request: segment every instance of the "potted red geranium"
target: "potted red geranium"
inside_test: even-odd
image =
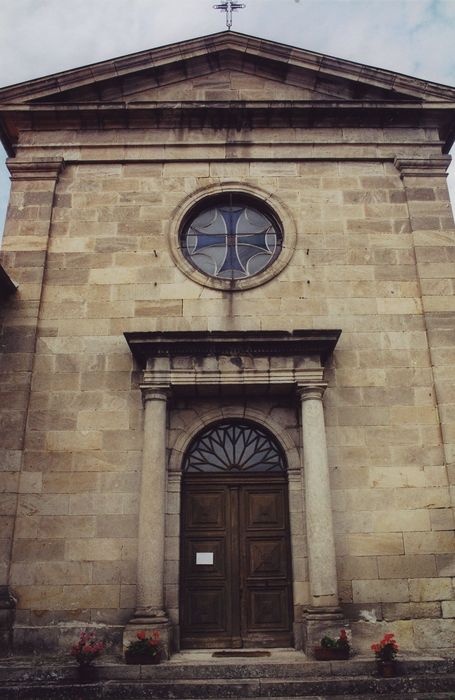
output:
[[[375,643],[370,647],[375,654],[378,672],[382,677],[392,677],[397,675],[397,665],[396,658],[399,648],[393,633],[387,633],[379,643]]]
[[[125,659],[127,664],[159,664],[161,660],[162,648],[159,631],[153,631],[149,638],[144,631],[138,631],[136,635],[136,640],[131,641],[125,651]]]
[[[344,628],[340,630],[339,638],[333,638],[329,636],[324,636],[321,640],[320,646],[316,646],[314,649],[314,655],[317,660],[346,660],[349,658],[350,646],[346,630]]]
[[[91,665],[105,650],[106,646],[104,642],[96,638],[95,632],[87,632],[81,631],[78,642],[72,646],[70,654],[78,663],[78,677],[81,682],[94,682],[97,678],[97,669]]]

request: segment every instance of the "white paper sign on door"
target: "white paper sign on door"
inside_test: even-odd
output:
[[[197,552],[196,555],[196,565],[213,565],[214,561],[214,553],[212,552]]]

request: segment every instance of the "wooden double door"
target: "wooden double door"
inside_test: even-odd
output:
[[[183,648],[249,647],[258,646],[292,646],[292,587],[287,484],[284,475],[226,476],[193,474],[184,476],[182,499],[180,596],[181,616],[181,644]]]

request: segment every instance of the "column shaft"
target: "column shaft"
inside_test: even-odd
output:
[[[137,605],[136,616],[164,617],[164,549],[165,527],[166,477],[166,412],[167,390],[146,389],[144,393],[145,410],[144,423],[144,438],[140,502],[137,570]]]
[[[300,392],[301,400],[305,484],[305,503],[311,600],[312,607],[338,606],[338,597],[335,552],[327,451],[322,399],[324,385],[316,387],[303,387]]]

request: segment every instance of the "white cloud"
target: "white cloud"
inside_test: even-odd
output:
[[[211,8],[215,0],[0,0],[0,86],[6,85],[172,42],[221,31],[225,28],[223,14]],[[455,0],[299,0],[245,0],[247,8],[235,14],[233,28],[242,32],[359,62],[405,73],[437,82],[455,85],[455,55],[453,38],[455,26]],[[0,174],[0,230],[2,218],[2,203],[6,196],[4,168]],[[452,175],[452,188],[455,202],[455,179]]]

